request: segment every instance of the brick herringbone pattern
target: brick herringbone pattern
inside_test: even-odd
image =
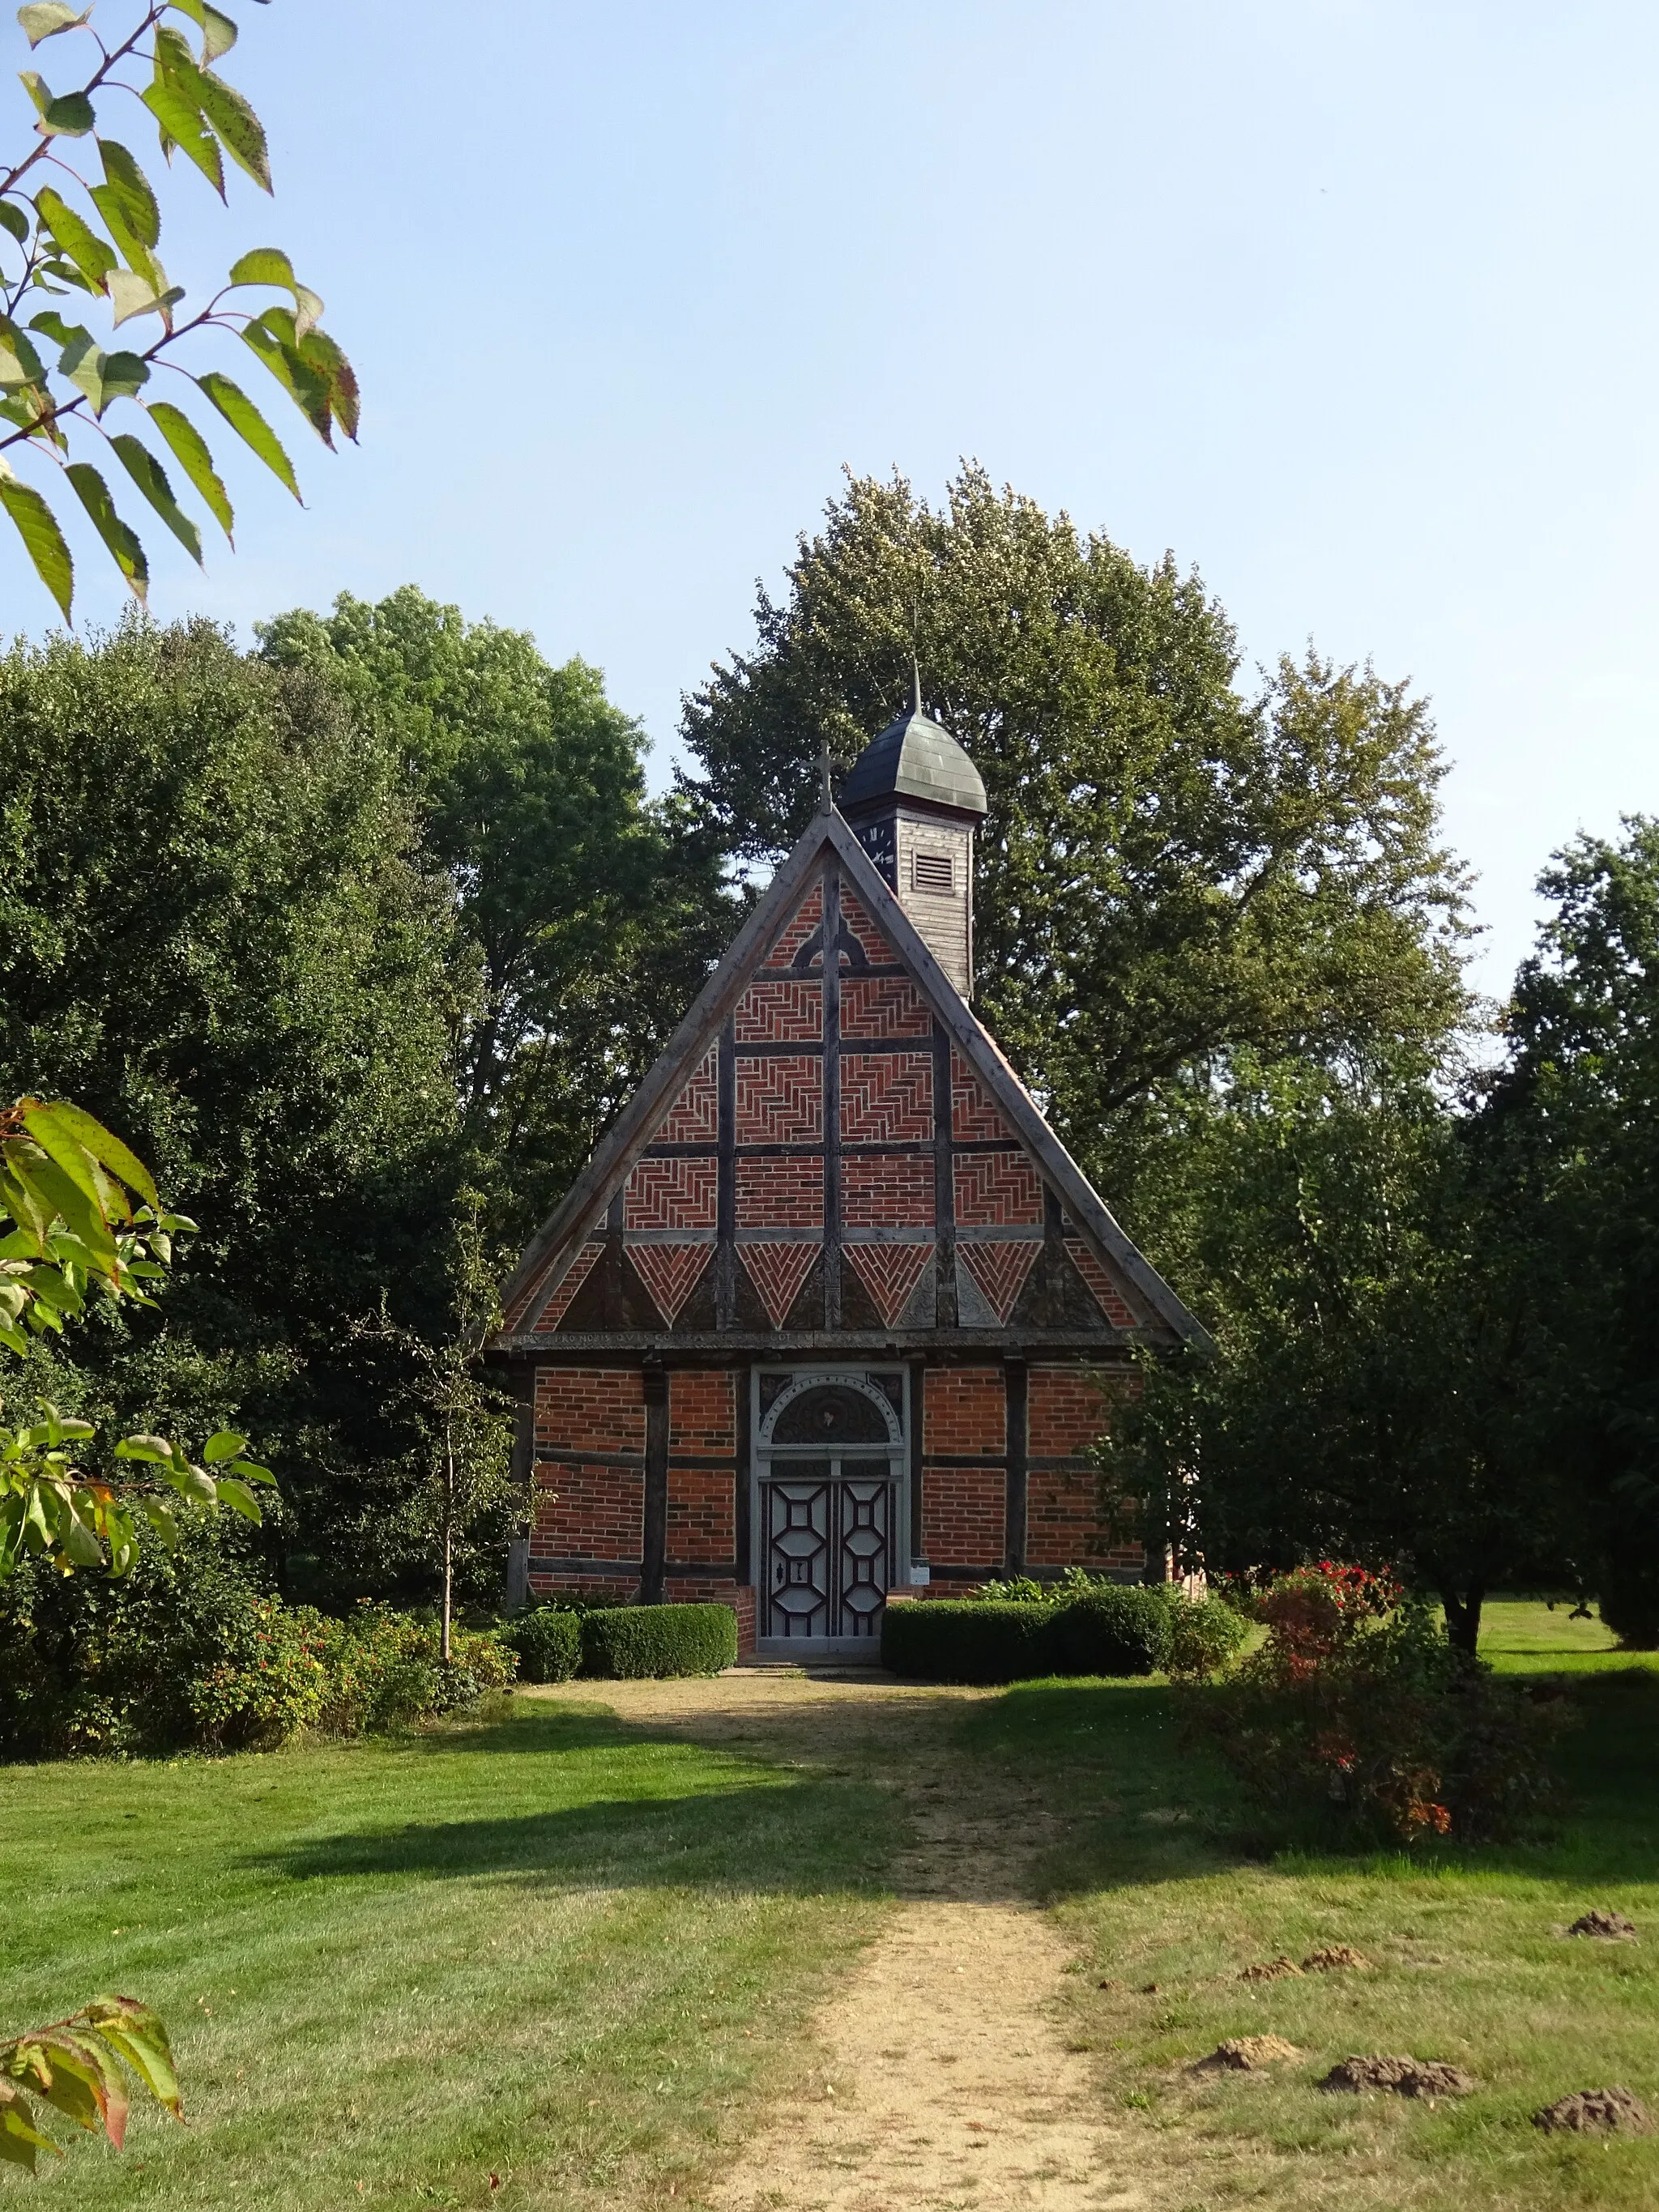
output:
[[[953,1048],[951,1054],[952,1087],[952,1133],[957,1141],[1008,1139],[1014,1133],[963,1056]]]
[[[736,1042],[813,1041],[822,1036],[823,985],[809,978],[762,978],[751,983],[739,1000],[734,1015],[734,1035]]]
[[[843,1249],[844,1257],[867,1289],[884,1324],[896,1326],[934,1254],[935,1245],[932,1241],[913,1243],[848,1243]]]
[[[738,1056],[736,1064],[737,1141],[739,1145],[821,1140],[823,1133],[823,1067],[821,1055],[793,1054],[772,1057]]]
[[[1109,1320],[1117,1328],[1137,1327],[1137,1317],[1116,1284],[1088,1247],[1079,1240],[1067,1238],[1066,1249],[1078,1271]]]
[[[715,1142],[718,1137],[718,1089],[716,1068],[717,1047],[711,1046],[655,1133],[654,1142]]]
[[[915,985],[905,978],[849,976],[842,981],[841,998],[841,1032],[843,1039],[929,1036],[932,1033],[932,1010]]]
[[[823,1246],[819,1243],[741,1243],[737,1249],[775,1328],[781,1328]]]
[[[783,929],[763,964],[774,968],[787,968],[823,920],[823,885],[815,884]]]
[[[1042,1247],[1040,1239],[958,1243],[957,1250],[974,1280],[986,1297],[1000,1324],[1006,1324]]]
[[[712,1243],[627,1246],[627,1255],[665,1319],[671,1325],[714,1255],[715,1248]]]
[[[1006,1226],[1041,1224],[1043,1214],[1042,1183],[1029,1160],[1020,1153],[971,1153],[957,1155],[952,1162],[956,1218],[960,1226]]]
[[[629,1176],[624,1192],[624,1228],[631,1230],[659,1230],[714,1226],[717,1216],[717,1161],[713,1157],[640,1159]]]
[[[843,883],[841,904],[843,925],[861,947],[868,961],[873,965],[890,965],[896,963],[896,956],[884,935],[877,927],[858,896]]]
[[[824,1220],[824,1180],[823,1158],[757,1158],[740,1155],[736,1163],[736,1218],[738,1227],[781,1231],[823,1229]]]
[[[903,1052],[878,1054],[847,1053],[842,1058],[841,1133],[844,1141],[872,1143],[926,1140],[933,1136],[933,1073],[930,1055]]]
[[[934,1166],[932,1158],[925,1154],[847,1155],[842,1163],[842,1220],[849,1227],[909,1227],[931,1230],[935,1221]]]
[[[601,1240],[584,1243],[552,1291],[533,1326],[538,1333],[550,1333],[556,1330],[604,1249]]]

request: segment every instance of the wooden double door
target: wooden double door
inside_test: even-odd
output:
[[[905,1415],[902,1379],[881,1372],[808,1372],[785,1376],[757,1424],[757,1557],[762,1639],[767,1643],[874,1656],[889,1589],[908,1577],[908,1545],[901,1536]]]

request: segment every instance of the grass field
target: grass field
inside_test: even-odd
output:
[[[1599,1622],[1570,1622],[1565,1606],[1504,1604],[1491,1609],[1490,1654],[1504,1670],[1590,1674],[1571,1686],[1577,1718],[1561,1747],[1573,1810],[1549,1840],[1428,1860],[1267,1857],[1237,1841],[1238,1812],[1220,1772],[1181,1741],[1167,1692],[1152,1685],[1067,1685],[1015,1690],[968,1723],[977,1754],[1040,1764],[1094,1816],[1047,1870],[1059,1914],[1084,1957],[1070,2002],[1079,2039],[1097,2052],[1105,2090],[1134,2128],[1146,2183],[1182,2211],[1258,2203],[1301,2212],[1369,2208],[1546,2212],[1585,2205],[1644,2212],[1659,2203],[1659,2138],[1607,2141],[1541,2135],[1530,2114],[1570,2091],[1617,2083],[1635,2090],[1659,2116],[1659,1692],[1652,1656],[1619,1654]],[[1312,2085],[1338,2059],[1352,2053],[1403,2053],[1455,2062],[1481,2084],[1465,2101],[1328,2095]],[[1193,2075],[1190,2065],[1225,2038],[1273,2032],[1306,2054],[1271,2075]],[[1243,1966],[1352,1944],[1373,1968],[1250,1984],[1237,1978]],[[1623,1910],[1648,1938],[1636,1945],[1565,1938],[1565,1925],[1597,1904]]]
[[[21,2027],[110,1988],[149,1998],[174,2026],[192,2123],[137,2118],[125,2156],[78,2138],[41,2199],[106,2212],[143,2206],[330,2212],[349,2205],[610,2209],[685,2203],[800,2063],[811,2005],[883,1921],[886,1882],[909,1831],[902,1771],[827,1739],[719,1746],[612,1717],[597,1685],[591,1702],[514,1700],[494,1717],[397,1742],[313,1747],[261,1758],[0,1770],[0,1863],[6,1909],[2,2019]],[[1176,1695],[1156,1682],[1033,1685],[975,1704],[926,1699],[906,1722],[956,1742],[964,1792],[994,1766],[1039,1784],[1069,1838],[1040,1863],[1040,1879],[1082,1961],[1064,1999],[1074,2041],[1090,2050],[1149,2206],[1194,2212],[1257,2203],[1294,2212],[1546,2212],[1659,2205],[1659,2142],[1545,2139],[1528,2115],[1567,2090],[1622,2082],[1659,2108],[1659,1675],[1563,1607],[1493,1607],[1490,1647],[1505,1669],[1562,1674],[1580,1717],[1562,1749],[1575,1809],[1547,1842],[1422,1863],[1274,1857],[1244,1844],[1222,1778],[1180,1741]],[[1452,2058],[1482,2084],[1463,2104],[1337,2099],[1311,2085],[1350,2051]],[[1224,2036],[1271,2030],[1307,2054],[1279,2077],[1193,2077],[1188,2066]],[[1373,1971],[1247,1985],[1242,1966],[1339,1941],[1360,1948]],[[1568,1942],[1557,1931],[1591,1904],[1620,1907],[1649,1936],[1636,1946]]]
[[[191,2124],[136,2115],[125,2155],[78,2137],[40,2185],[81,2212],[143,2206],[320,2211],[353,2205],[618,2205],[663,2200],[769,2082],[829,1972],[871,1932],[890,1823],[862,1784],[651,1738],[593,1709],[523,1702],[496,1721],[395,1743],[327,1747],[216,1761],[61,1765],[0,1772],[0,1874],[6,1905],[3,2017],[17,2027],[51,2017],[102,1989],[143,1995],[174,2028]],[[33,2185],[9,2172],[0,2189]]]

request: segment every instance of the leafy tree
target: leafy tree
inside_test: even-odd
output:
[[[21,73],[36,113],[34,145],[0,173],[0,498],[42,580],[67,618],[73,601],[74,563],[51,498],[15,469],[21,456],[55,463],[134,594],[143,599],[149,568],[140,538],[118,513],[106,478],[85,452],[108,453],[193,559],[202,562],[200,526],[179,504],[155,444],[159,439],[228,540],[234,517],[199,423],[171,400],[150,396],[159,369],[174,370],[294,495],[300,492],[289,456],[255,404],[221,368],[185,369],[210,331],[239,337],[328,446],[337,427],[355,440],[360,409],[356,380],[343,351],[319,325],[324,302],[296,277],[286,252],[268,246],[242,252],[222,284],[196,305],[160,260],[161,204],[135,154],[99,128],[100,118],[123,96],[145,106],[166,160],[180,152],[224,199],[226,155],[267,194],[272,185],[265,135],[252,107],[216,68],[238,38],[236,24],[206,0],[167,0],[129,9],[125,33],[106,44],[88,6],[78,11],[64,0],[33,0],[17,12],[31,47],[66,37],[86,73],[76,89],[55,94],[37,69]],[[107,310],[111,331],[154,317],[161,330],[136,349],[107,349],[87,325],[66,321],[56,303],[77,293]],[[122,402],[137,412],[114,417],[153,434],[106,425]],[[97,169],[71,149],[88,140],[97,151]],[[248,292],[280,295],[264,308],[246,302]],[[198,52],[175,16],[200,32]]]
[[[355,1364],[341,1317],[373,1310],[386,1284],[405,1324],[441,1326],[446,1310],[441,1243],[463,1168],[451,1048],[469,984],[447,885],[422,865],[398,752],[313,676],[241,656],[205,624],[162,630],[135,619],[107,639],[15,647],[0,660],[0,1084],[5,1095],[69,1093],[128,1139],[181,1205],[210,1193],[210,1221],[160,1316],[130,1309],[94,1315],[76,1348],[107,1419],[153,1429],[227,1401],[283,1454],[286,1508],[270,1531],[285,1574],[330,1556],[337,1526],[374,1525],[375,1467],[392,1447],[375,1376]],[[338,1566],[373,1585],[382,1565],[373,1553]],[[43,1366],[58,1403],[76,1401]]]
[[[1480,1117],[1452,1113],[1426,1067],[1375,1063],[1335,1073],[1297,1063],[1260,1070],[1194,1131],[1179,1157],[1185,1189],[1163,1186],[1169,1238],[1182,1253],[1182,1279],[1216,1329],[1213,1358],[1146,1367],[1143,1390],[1102,1451],[1107,1490],[1121,1516],[1136,1498],[1188,1558],[1217,1567],[1287,1566],[1322,1554],[1395,1569],[1441,1597],[1452,1641],[1473,1652],[1486,1593],[1518,1577],[1568,1575],[1580,1533],[1559,1455],[1583,1389],[1582,1322],[1528,1161]]]
[[[1588,1581],[1601,1591],[1605,1614],[1638,1643],[1659,1643],[1659,820],[1632,816],[1617,842],[1582,836],[1557,856],[1538,884],[1557,909],[1541,930],[1538,951],[1521,967],[1506,1021],[1510,1057],[1486,1108],[1486,1119],[1531,1164],[1531,1182],[1547,1206],[1551,1247],[1576,1319],[1578,1352],[1575,1418],[1557,1439],[1558,1454],[1577,1488]]]
[[[844,769],[903,698],[914,640],[929,698],[982,772],[989,801],[975,884],[978,991],[983,1011],[1066,1137],[1099,1172],[1117,1146],[1115,1184],[1135,1119],[1172,1084],[1214,1078],[1235,1054],[1332,1056],[1384,1040],[1414,1047],[1443,1036],[1460,1017],[1463,878],[1436,836],[1440,759],[1424,706],[1369,672],[1282,661],[1254,701],[1239,695],[1232,629],[1200,581],[1166,560],[1147,571],[1098,534],[1085,535],[966,466],[937,511],[903,483],[853,479],[816,538],[802,538],[784,599],[759,594],[757,647],[718,668],[686,706],[684,738],[704,773],[683,788],[737,854],[763,860],[788,845],[814,806],[820,745]]]
[[[734,925],[717,839],[694,828],[684,804],[653,805],[645,798],[641,728],[606,700],[599,672],[577,659],[553,668],[526,634],[479,623],[407,586],[374,605],[342,594],[327,617],[296,610],[260,627],[265,659],[319,673],[400,752],[419,814],[422,853],[447,879],[480,986],[456,1034],[456,1082],[476,1176],[493,1193],[492,1224],[508,1243],[520,1241],[569,1185],[603,1127],[628,1098],[692,1000]]]
[[[417,1472],[414,1517],[432,1531],[441,1580],[441,1658],[451,1662],[456,1571],[464,1553],[468,1565],[480,1565],[478,1539],[482,1533],[492,1567],[498,1562],[506,1535],[505,1517],[512,1506],[525,1504],[511,1467],[514,1422],[510,1400],[479,1368],[483,1343],[500,1321],[495,1272],[486,1255],[474,1194],[453,1231],[449,1270],[453,1319],[450,1334],[434,1342],[394,1324],[384,1302],[374,1320],[353,1324],[358,1339],[384,1346],[398,1356],[406,1378],[397,1392],[401,1409],[416,1431],[411,1453]]]

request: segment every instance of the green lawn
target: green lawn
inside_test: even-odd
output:
[[[501,1719],[392,1744],[358,1744],[216,1761],[67,1765],[0,1772],[0,1871],[6,1905],[3,2017],[18,2027],[52,2016],[102,1989],[143,1995],[173,2027],[192,2123],[136,2117],[125,2156],[79,2136],[43,2185],[82,2212],[143,2205],[337,2212],[347,2204],[580,2207],[656,2202],[706,2160],[710,2142],[787,2063],[793,2035],[831,1969],[868,1936],[890,1820],[872,1819],[872,1792],[855,1777],[815,1774],[656,1738],[592,1706],[519,1701]]]
[[[7,1905],[2,2019],[21,2027],[110,1988],[149,1998],[174,2027],[192,2123],[142,2114],[123,2157],[80,2138],[41,2186],[78,2212],[145,2206],[328,2212],[349,2205],[615,2209],[684,2203],[804,2063],[809,2010],[879,1923],[904,1808],[876,1778],[902,1780],[902,1733],[884,1752],[776,1721],[741,1745],[698,1745],[694,1721],[648,1729],[615,1717],[593,1697],[514,1699],[492,1717],[395,1742],[304,1747],[266,1758],[0,1769],[0,1869]],[[912,1704],[902,1725],[956,1741],[965,1792],[998,1769],[1042,1789],[1068,1836],[1036,1872],[1083,1963],[1066,1984],[1073,2040],[1090,2049],[1147,2207],[1190,2212],[1258,2203],[1282,2212],[1637,2212],[1659,2203],[1659,2141],[1547,2140],[1528,2124],[1534,2109],[1571,2089],[1622,2082],[1659,2109],[1659,1682],[1653,1658],[1616,1653],[1600,1624],[1518,1603],[1491,1609],[1490,1646],[1505,1669],[1559,1674],[1579,1719],[1562,1749],[1574,1809],[1547,1841],[1421,1863],[1273,1856],[1207,1759],[1181,1740],[1178,1693],[1157,1682],[1029,1685],[996,1698]],[[1409,2051],[1464,2064],[1482,2085],[1463,2105],[1327,2097],[1314,2081],[1349,2051]],[[1306,2053],[1279,2077],[1193,2077],[1188,2064],[1224,2036],[1273,2030]],[[1364,1952],[1374,1971],[1255,1986],[1236,1979],[1243,1965],[1340,1941]],[[1559,1929],[1592,1904],[1628,1912],[1647,1939],[1633,1946],[1566,1941]]]
[[[1182,1739],[1171,1692],[1152,1683],[1030,1686],[980,1710],[965,1726],[972,1753],[1045,1773],[1085,1814],[1085,1826],[1048,1866],[1050,1896],[1084,1962],[1071,1984],[1077,2041],[1097,2052],[1106,2099],[1120,2108],[1152,2201],[1191,2211],[1258,2203],[1284,2212],[1601,2207],[1645,2212],[1659,2202],[1659,2141],[1546,2137],[1529,2124],[1533,2112],[1571,2090],[1622,2083],[1659,2112],[1659,1687],[1650,1662],[1615,1654],[1599,1623],[1569,1623],[1566,1607],[1495,1607],[1491,1637],[1504,1668],[1565,1674],[1577,1717],[1562,1749],[1573,1811],[1548,1841],[1418,1861],[1276,1856],[1248,1838],[1223,1773]],[[1352,2052],[1407,2053],[1455,2061],[1479,2078],[1480,2092],[1462,2103],[1338,2097],[1313,2086],[1336,2060]],[[1192,2075],[1189,2066],[1225,2038],[1273,2032],[1306,2054],[1273,2075]],[[1374,1969],[1249,1984],[1237,1978],[1244,1966],[1342,1942],[1366,1954]],[[1628,1913],[1647,1940],[1617,1945],[1564,1937],[1565,1925],[1596,1904]]]

